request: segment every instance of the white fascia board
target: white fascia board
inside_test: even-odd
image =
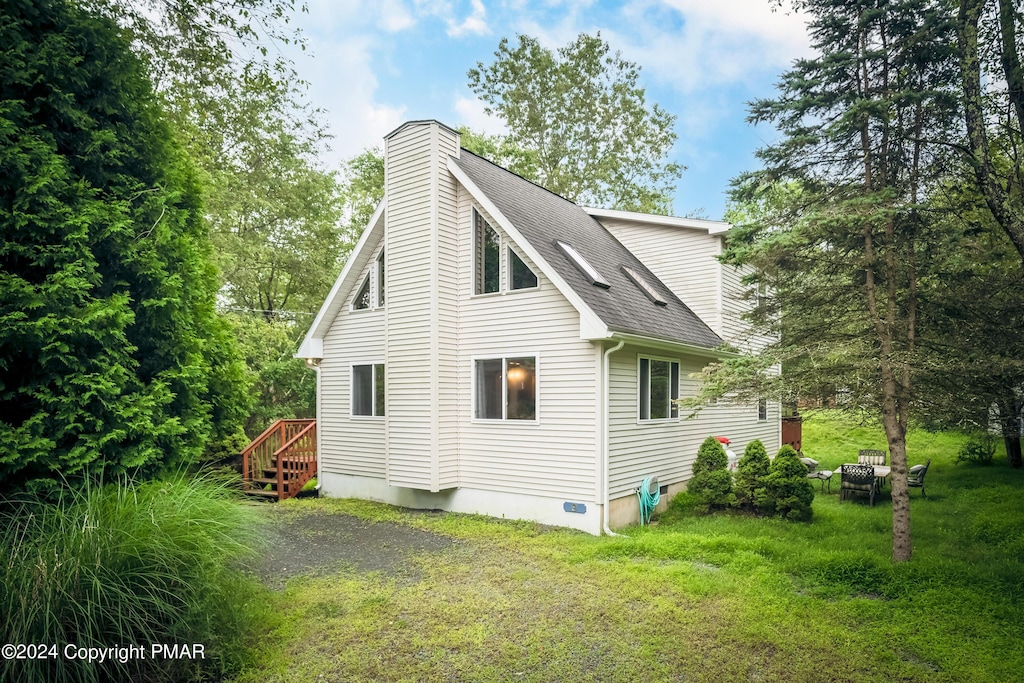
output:
[[[347,293],[346,282],[352,275],[354,265],[370,240],[372,235],[376,233],[378,224],[381,224],[387,201],[386,197],[379,202],[360,238],[331,289],[295,355],[299,358],[323,358],[323,338],[340,305],[337,300],[343,293]]]
[[[729,223],[722,221],[715,221],[668,216],[618,210],[582,207],[588,214],[595,218],[605,218],[623,220],[674,227],[679,227],[700,230],[704,231],[711,235],[715,235],[728,232],[732,227]]]
[[[668,351],[681,351],[693,355],[709,358],[725,359],[739,357],[741,354],[677,342],[634,334],[627,333],[613,332],[611,338],[624,340],[628,343]]]
[[[454,159],[449,158],[447,165],[448,169],[473,197],[492,217],[541,270],[543,274],[547,277],[578,312],[580,316],[580,338],[584,340],[593,340],[609,338],[610,333],[605,323],[579,296],[504,215],[456,163]]]

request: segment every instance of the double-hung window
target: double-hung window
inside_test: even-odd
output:
[[[758,400],[757,408],[758,406],[758,421],[767,421],[767,398],[762,398]]]
[[[381,362],[371,364],[355,364],[351,366],[351,415],[365,417],[383,417],[385,413],[385,366]]]
[[[639,357],[638,378],[639,420],[644,421],[678,418],[678,410],[680,367],[678,361],[648,357]]]
[[[514,249],[508,239],[503,239],[495,229],[484,219],[480,213],[474,210],[473,214],[474,236],[474,294],[488,294],[506,291],[529,289],[538,287],[538,277],[530,267]],[[502,253],[506,254],[503,267]]]
[[[516,420],[535,421],[537,417],[537,397],[536,356],[510,356],[474,360],[474,415],[475,419],[500,420]]]

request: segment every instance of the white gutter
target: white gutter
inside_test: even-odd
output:
[[[603,516],[603,531],[610,536],[624,536],[611,531],[609,526],[610,514],[610,450],[609,446],[610,420],[610,354],[621,349],[625,343],[621,338],[617,345],[606,350],[603,356],[603,425],[603,438],[602,442],[603,456],[603,491],[604,495]]]

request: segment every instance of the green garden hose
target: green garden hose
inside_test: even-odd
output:
[[[639,500],[640,514],[640,524],[644,525],[649,523],[651,515],[658,504],[660,500],[660,489],[656,487],[654,493],[650,493],[650,488],[651,477],[647,477],[642,482],[640,487],[636,492]]]

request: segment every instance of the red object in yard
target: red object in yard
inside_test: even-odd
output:
[[[727,437],[722,436],[719,436],[715,437],[721,444],[726,445],[730,444],[730,439]]]

